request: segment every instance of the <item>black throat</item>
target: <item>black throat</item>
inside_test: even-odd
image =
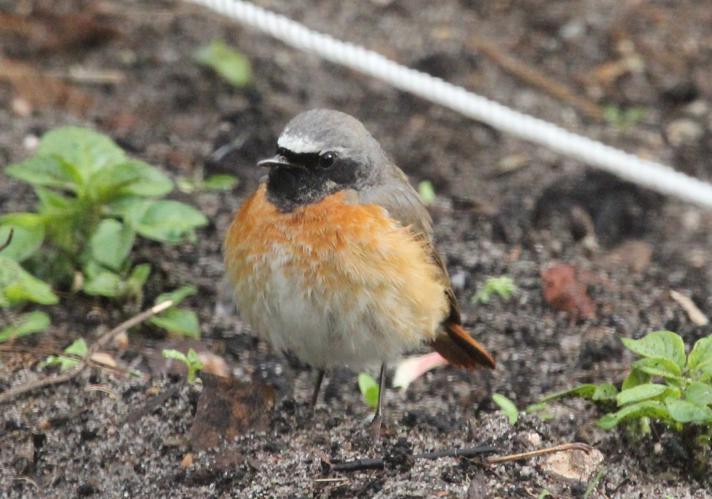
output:
[[[290,212],[301,206],[321,201],[326,197],[343,189],[356,188],[358,183],[359,171],[358,165],[353,161],[343,158],[338,159],[328,167],[320,167],[320,155],[315,153],[296,154],[282,149],[279,153],[287,159],[290,164],[274,166],[270,168],[267,184],[267,198],[282,212]]]

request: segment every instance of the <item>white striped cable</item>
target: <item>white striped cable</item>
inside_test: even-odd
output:
[[[186,0],[204,6],[246,25],[257,29],[295,48],[315,54],[326,60],[365,73],[399,88],[515,136],[549,148],[562,154],[600,168],[636,184],[707,207],[712,209],[712,185],[657,162],[646,160],[591,139],[568,131],[556,125],[514,110],[431,75],[401,65],[377,53],[314,31],[286,17],[241,0]]]

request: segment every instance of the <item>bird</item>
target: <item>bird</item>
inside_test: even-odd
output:
[[[223,248],[226,271],[233,287],[238,313],[258,337],[266,341],[276,350],[289,352],[318,371],[310,406],[315,407],[326,370],[340,366],[358,370],[380,365],[379,397],[371,425],[381,428],[387,365],[408,351],[428,344],[453,365],[467,369],[495,367],[495,358],[463,327],[460,309],[444,262],[435,247],[431,215],[406,176],[357,118],[334,109],[311,109],[292,117],[278,138],[275,156],[256,163],[268,171],[253,194],[239,207],[225,235]]]

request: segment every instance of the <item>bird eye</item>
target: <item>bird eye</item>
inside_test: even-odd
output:
[[[321,168],[328,168],[334,164],[336,158],[336,154],[332,152],[327,152],[319,155],[319,161],[318,166]]]

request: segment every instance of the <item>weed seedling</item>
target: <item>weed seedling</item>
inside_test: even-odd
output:
[[[84,338],[79,338],[66,348],[65,348],[64,352],[72,355],[72,357],[61,355],[56,356],[54,355],[48,357],[43,364],[46,366],[50,366],[59,365],[60,372],[64,372],[78,365],[80,361],[78,358],[84,358],[88,353],[88,348]]]
[[[195,57],[199,63],[208,67],[213,70],[229,83],[235,87],[240,88],[250,84],[252,80],[252,71],[249,59],[235,49],[227,45],[222,40],[213,40],[210,44],[197,50]]]
[[[493,296],[497,296],[504,301],[509,301],[516,292],[517,288],[513,280],[507,276],[502,276],[498,277],[491,277],[486,280],[484,286],[476,293],[472,296],[471,301],[473,303],[488,304]]]
[[[366,373],[360,373],[358,376],[358,385],[364,401],[371,409],[375,409],[378,405],[379,393],[380,390],[378,382],[370,375]]]
[[[515,404],[511,400],[504,396],[500,394],[493,394],[492,397],[493,401],[499,406],[502,411],[507,417],[511,426],[515,425],[519,417],[519,412]]]
[[[618,409],[605,415],[597,422],[603,429],[611,429],[622,423],[637,424],[637,429],[644,433],[649,432],[649,421],[661,422],[673,429],[680,431],[692,424],[703,429],[703,436],[709,439],[712,434],[712,335],[698,340],[687,356],[684,343],[680,336],[670,331],[655,331],[638,340],[623,338],[623,342],[626,348],[642,357],[633,364],[630,372],[623,382],[620,390],[612,384],[585,384],[547,396],[543,401],[548,401],[567,396],[576,396],[602,403],[615,404]]]
[[[200,360],[198,354],[191,347],[186,354],[174,349],[163,349],[162,354],[164,358],[177,360],[185,364],[187,371],[187,379],[190,384],[194,383],[198,372],[203,369],[204,365]]]

